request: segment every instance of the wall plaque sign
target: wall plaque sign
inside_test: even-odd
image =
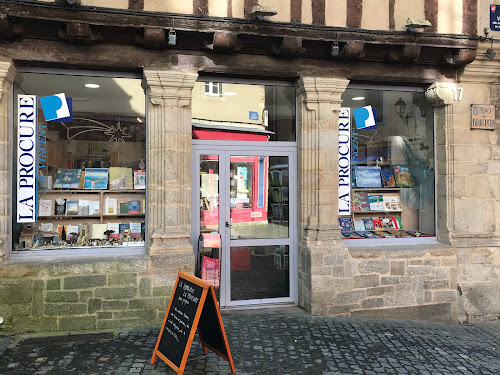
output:
[[[471,129],[479,129],[494,130],[495,126],[495,105],[478,104],[474,105],[473,103],[471,110]]]

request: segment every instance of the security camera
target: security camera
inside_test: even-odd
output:
[[[417,28],[418,29],[421,29],[431,27],[432,25],[428,20],[414,19],[412,19],[408,18],[406,22],[405,27],[407,27],[407,30],[410,31],[415,32]]]
[[[491,32],[491,29],[489,27],[485,27],[484,29],[484,33],[487,38],[488,36]]]

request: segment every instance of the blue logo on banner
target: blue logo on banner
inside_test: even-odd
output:
[[[252,120],[258,120],[259,118],[259,116],[258,112],[250,111],[249,112],[249,119]]]
[[[66,98],[64,93],[60,93],[62,94],[58,94],[44,97],[40,97],[40,101],[41,105],[44,115],[46,121],[52,121],[56,120],[65,121],[72,121],[72,102],[71,98]]]
[[[364,128],[376,129],[377,127],[375,111],[373,110],[371,106],[367,106],[361,108],[353,109],[353,113],[357,129],[366,129]]]
[[[490,28],[492,31],[496,31],[500,30],[500,6],[498,5],[490,5]]]

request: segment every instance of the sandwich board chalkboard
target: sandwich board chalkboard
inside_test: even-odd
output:
[[[154,365],[157,356],[179,374],[183,373],[195,333],[197,328],[204,352],[207,354],[210,349],[229,362],[233,374],[235,369],[221,317],[213,285],[187,273],[181,271],[178,275],[169,303],[150,363]]]

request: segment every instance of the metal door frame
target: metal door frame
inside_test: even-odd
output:
[[[220,260],[221,273],[220,288],[220,303],[222,307],[283,303],[298,303],[298,270],[297,219],[297,150],[295,142],[249,142],[192,140],[192,186],[191,223],[191,242],[196,252],[200,230],[200,155],[219,155],[219,233],[221,234],[222,244]],[[229,231],[224,224],[230,221],[230,156],[288,156],[289,162],[289,238],[231,240]],[[230,246],[264,246],[267,245],[289,245],[289,281],[290,297],[260,299],[237,301],[231,301],[230,294]]]

